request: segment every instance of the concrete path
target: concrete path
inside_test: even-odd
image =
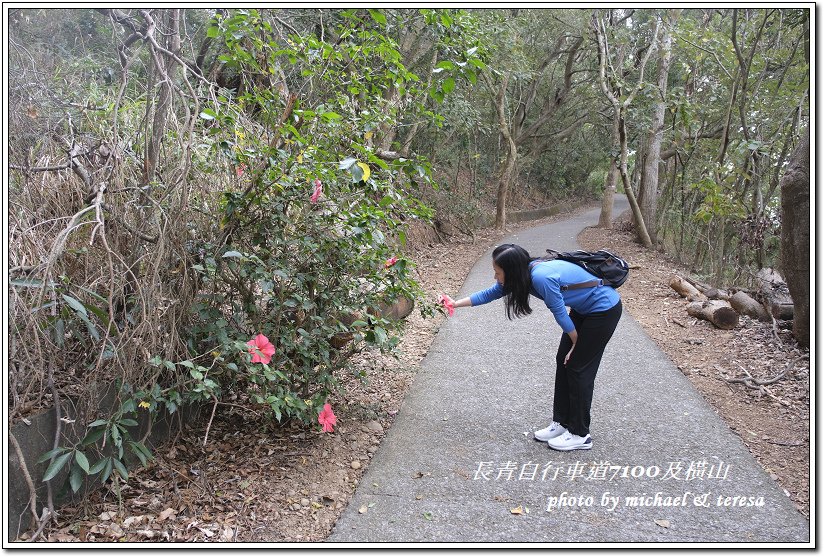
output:
[[[557,452],[534,440],[531,433],[551,422],[554,357],[561,331],[547,308],[533,297],[531,316],[508,322],[501,302],[461,309],[444,323],[424,360],[395,421],[370,464],[352,500],[327,541],[338,543],[492,542],[621,544],[658,543],[683,545],[709,543],[785,545],[811,548],[809,521],[796,511],[784,491],[767,475],[738,438],[626,311],[606,352],[596,381],[591,428],[594,447],[588,451]],[[578,217],[523,231],[505,240],[522,245],[534,256],[550,247],[562,250],[578,249],[575,238],[583,227],[596,224],[600,210],[592,210]],[[494,284],[489,251],[474,267],[457,298]],[[616,197],[616,216],[628,207],[624,196]]]

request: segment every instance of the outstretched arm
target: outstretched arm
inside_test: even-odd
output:
[[[456,308],[461,307],[471,307],[472,305],[471,299],[468,297],[462,298],[458,300],[454,300],[447,295],[443,295],[445,299],[452,304],[452,306]]]

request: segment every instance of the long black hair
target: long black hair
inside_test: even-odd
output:
[[[503,290],[505,297],[505,306],[507,318],[511,320],[531,314],[532,310],[529,305],[529,299],[531,288],[531,280],[530,263],[533,259],[525,249],[515,244],[503,244],[494,249],[492,254],[493,262],[504,271],[504,281]]]

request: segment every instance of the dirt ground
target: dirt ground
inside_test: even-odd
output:
[[[444,317],[425,320],[415,311],[406,320],[398,358],[369,351],[358,356],[350,370],[339,374],[346,393],[330,400],[339,420],[333,434],[293,427],[277,428],[235,408],[220,409],[212,424],[207,445],[203,446],[205,423],[193,424],[170,442],[155,449],[156,458],[145,467],[134,472],[118,492],[109,486],[93,492],[84,502],[60,509],[59,524],[44,531],[48,541],[109,541],[318,542],[327,538],[366,470],[387,429],[391,426],[406,392]],[[797,350],[787,330],[775,337],[772,327],[744,318],[736,330],[722,331],[686,315],[686,302],[667,286],[672,273],[685,271],[659,253],[644,250],[628,233],[588,228],[578,238],[582,247],[612,249],[632,263],[631,278],[620,290],[626,308],[746,444],[756,458],[789,495],[801,513],[809,517],[809,352]],[[410,240],[416,247],[412,254],[422,286],[435,299],[439,293],[456,293],[472,266],[503,234],[484,229],[472,239],[453,237],[445,244],[423,233]],[[783,373],[783,378],[758,390],[725,379],[745,376],[743,369],[757,379],[771,379]],[[507,235],[516,230],[570,217],[566,214],[508,228]]]

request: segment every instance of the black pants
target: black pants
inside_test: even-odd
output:
[[[556,357],[557,368],[556,372],[553,405],[553,420],[558,422],[573,434],[584,436],[589,434],[590,415],[595,379],[605,348],[616,328],[622,314],[622,305],[620,301],[613,307],[607,311],[583,315],[571,310],[570,317],[574,324],[578,335],[577,343],[568,363],[564,366],[564,360],[572,345],[572,341],[567,333],[563,333]]]

